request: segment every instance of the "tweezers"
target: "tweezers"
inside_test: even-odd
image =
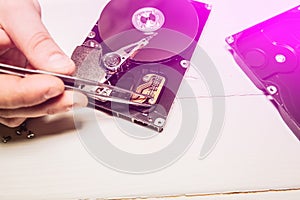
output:
[[[106,88],[115,92],[120,92],[129,96],[135,95],[135,99],[137,97],[145,100],[145,101],[151,97],[118,87],[106,84],[91,80],[65,75],[60,74],[41,70],[36,70],[23,68],[6,64],[0,63],[0,73],[17,76],[24,78],[28,75],[39,74],[49,75],[57,77],[61,79],[64,83],[66,89],[72,89],[83,93],[94,100],[108,101],[118,103],[137,106],[144,107],[151,107],[151,104],[134,102],[130,101],[130,100],[117,97],[104,95],[99,93],[86,90],[81,86],[90,86],[95,87]],[[76,85],[80,85],[80,87],[76,87]]]

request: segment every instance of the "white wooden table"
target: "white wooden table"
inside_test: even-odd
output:
[[[226,51],[224,38],[230,35],[273,16],[297,5],[300,1],[292,0],[254,0],[250,1],[228,0],[209,2],[213,4],[213,10],[199,43],[213,61],[222,79],[225,90],[226,110],[226,116],[220,138],[210,154],[203,159],[198,159],[207,135],[212,116],[212,98],[205,98],[208,92],[202,79],[192,69],[188,73],[187,79],[196,94],[199,112],[199,125],[197,135],[187,152],[174,164],[156,172],[140,175],[134,175],[113,170],[97,161],[91,152],[83,145],[78,133],[84,131],[92,123],[89,109],[79,111],[81,118],[81,128],[76,130],[72,113],[30,121],[29,126],[36,132],[37,136],[34,140],[20,140],[0,145],[0,199],[77,199],[122,198],[203,199],[225,200],[230,199],[267,199],[299,199],[300,195],[300,143],[285,124],[276,110],[253,84],[248,79],[233,60],[232,56]],[[81,44],[89,31],[98,18],[100,13],[106,2],[102,0],[77,0],[51,1],[41,0],[44,21],[51,34],[69,56],[77,44]],[[181,114],[180,99],[176,99],[167,128],[163,133],[154,139],[140,140],[128,139],[116,125],[112,117],[97,111],[97,121],[108,139],[117,146],[129,152],[139,152],[148,153],[164,147],[174,138],[178,128],[175,124],[180,118]],[[5,136],[7,129],[1,128],[0,133]]]

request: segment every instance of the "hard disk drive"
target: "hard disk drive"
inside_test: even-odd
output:
[[[108,87],[92,87],[83,89],[105,96],[126,99],[129,104],[108,101],[104,98],[100,98],[90,101],[90,106],[97,109],[148,127],[160,132],[166,124],[167,117],[180,85],[186,71],[189,66],[192,55],[208,17],[211,9],[210,5],[194,1],[184,0],[112,0],[105,7],[96,23],[83,43],[74,50],[72,57],[77,67],[76,77],[105,83]],[[111,88],[119,88],[118,91]]]
[[[300,6],[298,6],[281,14],[245,30],[231,36],[226,39],[227,43],[230,45],[231,51],[236,61],[243,70],[259,89],[263,91],[267,95],[278,110],[284,120],[294,133],[300,139],[300,80],[300,65],[299,61],[300,49]]]

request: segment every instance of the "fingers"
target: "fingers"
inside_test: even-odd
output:
[[[0,97],[0,123],[10,127],[16,127],[23,123],[26,118],[32,118],[39,117],[51,114],[55,114],[68,111],[73,108],[84,107],[88,104],[88,100],[86,96],[77,92],[65,91],[63,82],[59,79],[55,77],[46,75],[31,75],[24,78],[6,75],[0,75],[0,85],[2,86],[0,89],[1,96]]]
[[[0,91],[1,95],[0,102],[0,108],[11,109],[15,109],[23,107],[30,107],[44,102],[51,98],[58,96],[64,92],[64,86],[63,82],[59,79],[55,77],[46,75],[30,75],[25,78],[21,78],[16,76],[4,75],[0,75],[0,84],[1,86]]]
[[[41,21],[40,17],[40,13],[39,6],[37,1],[27,0],[11,0],[5,1],[6,6],[0,7],[0,23],[3,29],[7,34],[16,46],[22,51],[29,61],[35,68],[59,73],[70,74],[75,70],[75,66],[71,59],[67,57],[53,40],[44,26]]]
[[[14,65],[23,66],[29,61],[29,67],[58,73],[71,74],[75,71],[75,66],[72,60],[68,58],[53,40],[40,19],[41,11],[38,0],[0,0],[0,62],[3,62]],[[0,75],[0,123],[4,124],[11,127],[15,127],[23,123],[26,118],[31,118],[68,111],[74,107],[79,107],[86,106],[88,101],[86,96],[77,92],[65,91],[64,85],[62,81],[56,77],[44,75],[31,75],[24,78],[6,75]]]
[[[21,67],[25,67],[27,65],[27,61],[25,56],[15,47],[14,48],[10,48],[5,51],[4,49],[1,55],[0,53],[0,62],[3,63],[11,65],[13,65]]]
[[[2,30],[0,26],[0,52],[3,50],[13,47],[13,44],[9,37],[3,29]],[[1,53],[0,54],[1,56]]]
[[[26,118],[26,117],[30,118],[41,117],[41,116],[57,114],[62,112],[66,112],[74,108],[83,107],[84,107],[88,104],[88,100],[86,96],[80,93],[71,91],[65,91],[62,95],[56,98],[50,100],[42,104],[35,106],[27,108],[11,109],[0,109],[0,117],[4,117],[10,119],[16,118],[19,119]]]
[[[12,128],[20,126],[26,119],[27,118],[4,118],[0,117],[0,123]]]

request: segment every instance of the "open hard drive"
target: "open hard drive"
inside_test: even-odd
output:
[[[98,86],[88,87],[79,85],[78,87],[86,87],[83,89],[105,96],[125,99],[131,103],[127,104],[109,101],[104,98],[91,99],[90,107],[97,109],[148,127],[158,131],[162,131],[173,102],[194,51],[195,47],[209,15],[211,6],[203,3],[188,0],[113,0],[106,5],[97,22],[88,35],[84,42],[74,50],[72,57],[77,67],[76,77],[104,83],[108,87]],[[131,93],[122,92],[122,89]],[[114,88],[120,88],[115,92]]]
[[[300,95],[299,91],[300,81],[300,65],[299,61],[300,49],[300,5],[290,10],[261,23],[241,32],[228,37],[226,40],[230,47],[236,61],[248,76],[255,84],[260,89],[271,99],[271,101],[276,107],[287,124],[300,140]]]

